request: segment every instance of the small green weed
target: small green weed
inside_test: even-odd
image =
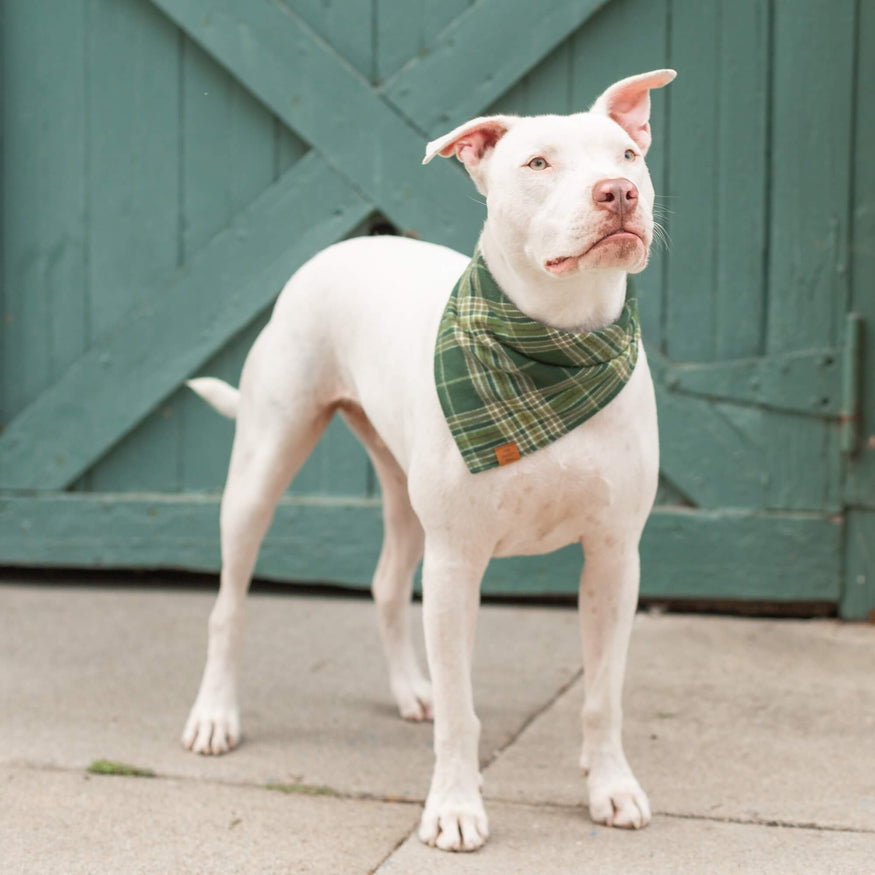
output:
[[[335,797],[340,796],[338,792],[332,788],[324,785],[311,785],[299,783],[286,784],[284,783],[269,783],[264,785],[265,789],[282,792],[288,794],[295,794],[317,796],[330,796]]]
[[[91,763],[87,769],[88,774],[103,775],[117,775],[139,777],[147,777],[151,778],[157,776],[153,770],[113,761],[107,760],[96,760]]]

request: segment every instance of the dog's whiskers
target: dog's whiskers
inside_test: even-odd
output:
[[[668,252],[672,246],[668,232],[664,226],[658,222],[654,222],[653,228],[654,240],[656,242]]]

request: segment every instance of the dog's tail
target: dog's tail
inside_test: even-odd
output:
[[[239,391],[225,382],[215,378],[206,377],[187,380],[186,385],[205,400],[220,413],[228,418],[236,419],[239,400]]]

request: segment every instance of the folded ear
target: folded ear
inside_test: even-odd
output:
[[[610,86],[594,103],[590,111],[607,115],[625,129],[644,154],[651,144],[651,132],[649,122],[651,106],[649,90],[663,87],[672,81],[677,75],[676,71],[669,69],[662,69],[626,78]]]
[[[449,133],[429,143],[422,163],[427,164],[437,155],[448,157],[454,154],[463,163],[477,186],[481,191],[483,162],[487,160],[496,144],[507,131],[516,119],[512,116],[498,115],[473,119],[458,127]]]

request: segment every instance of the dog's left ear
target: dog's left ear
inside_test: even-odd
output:
[[[480,192],[485,194],[483,178],[484,164],[499,140],[503,137],[515,120],[514,116],[497,115],[477,118],[463,124],[447,134],[429,143],[422,163],[427,164],[437,155],[444,157],[456,156],[463,164]]]
[[[645,155],[652,140],[649,121],[651,106],[649,90],[662,87],[673,81],[677,74],[675,70],[663,69],[626,78],[610,86],[596,101],[591,108],[590,112],[606,114],[624,128]]]

